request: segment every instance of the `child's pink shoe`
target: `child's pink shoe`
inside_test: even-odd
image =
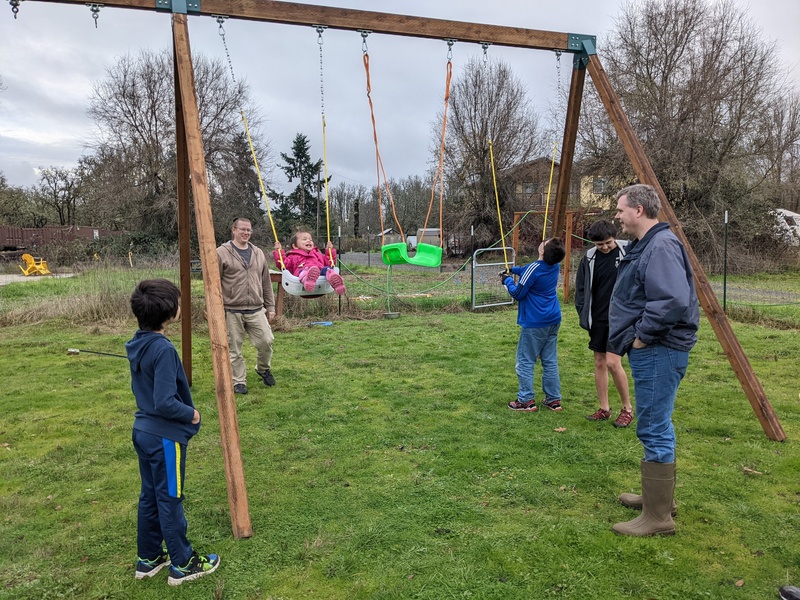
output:
[[[330,268],[326,273],[326,279],[334,289],[334,290],[337,295],[342,295],[346,292],[346,288],[343,281],[342,277],[337,273]]]
[[[303,284],[305,291],[310,292],[314,291],[318,277],[319,279],[320,270],[317,266],[313,266],[309,268],[304,272],[300,274],[300,279]]]

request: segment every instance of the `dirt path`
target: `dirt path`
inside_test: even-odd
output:
[[[37,276],[33,275],[29,276],[25,276],[21,274],[0,274],[0,285],[4,285],[12,283],[27,281],[39,281],[52,278],[64,278],[71,277],[74,275],[70,273],[66,274],[59,274],[48,276]]]

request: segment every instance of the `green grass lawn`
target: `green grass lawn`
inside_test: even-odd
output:
[[[518,332],[514,309],[482,313],[406,314],[395,320],[336,320],[332,327],[291,326],[277,332],[273,370],[278,385],[267,389],[255,378],[253,349],[246,343],[251,393],[236,398],[253,533],[249,540],[232,539],[207,334],[200,328],[194,338],[194,396],[205,425],[189,446],[186,508],[190,538],[200,552],[219,552],[223,561],[216,575],[171,589],[164,576],[134,581],[138,469],[130,438],[134,405],[126,360],[87,354],[67,356],[67,347],[121,354],[136,325],[131,321],[86,320],[79,326],[57,317],[4,325],[0,342],[0,598],[68,598],[419,599],[470,598],[501,599],[773,599],[780,585],[800,582],[800,463],[797,358],[800,352],[798,333],[735,323],[735,329],[787,433],[786,443],[768,441],[706,321],[680,390],[674,419],[678,435],[677,535],[639,539],[614,536],[610,525],[635,515],[616,502],[617,493],[638,490],[641,449],[633,430],[584,420],[596,408],[592,356],[572,305],[566,305],[559,346],[564,412],[511,413],[504,405],[515,396],[514,354]],[[39,293],[0,288],[0,313]],[[56,282],[41,294],[59,296]],[[179,346],[180,330],[174,326],[169,335]]]

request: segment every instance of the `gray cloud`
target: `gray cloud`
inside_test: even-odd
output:
[[[8,89],[0,95],[0,167],[12,184],[31,184],[32,165],[75,164],[94,128],[85,113],[93,82],[100,81],[119,55],[172,47],[169,14],[103,7],[96,30],[88,7],[35,2],[22,4],[16,22],[8,7],[0,11],[0,72]],[[323,155],[320,115],[319,46],[314,28],[229,20],[223,25],[236,77],[249,83],[263,118],[262,131],[271,144],[275,160],[281,151],[288,152],[297,131],[309,136],[314,157]],[[389,178],[424,174],[430,162],[431,124],[442,107],[447,46],[442,41],[373,34],[367,39],[371,60],[372,84],[381,150]],[[365,89],[361,36],[355,32],[328,30],[323,35],[325,91],[329,171],[371,187],[376,182],[374,146]],[[619,10],[618,0],[563,0],[556,5],[531,4],[528,0],[437,2],[410,0],[400,3],[384,0],[330,0],[324,4],[463,21],[598,35],[601,53],[603,37]],[[552,52],[490,47],[489,53],[508,62],[527,87],[532,106],[543,115],[556,100],[556,62]],[[767,5],[748,8],[768,37],[779,38],[787,68],[797,64],[800,44],[791,27],[800,20],[800,4],[793,0],[777,0]],[[208,17],[190,17],[189,26],[192,50],[225,59],[217,22]],[[457,43],[453,49],[454,73],[482,50],[475,44]],[[564,87],[568,86],[572,61],[564,56],[561,68]],[[281,184],[282,176],[274,164],[261,166]],[[749,0],[735,0],[747,9]]]

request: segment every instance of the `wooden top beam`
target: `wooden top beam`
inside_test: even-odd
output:
[[[273,0],[200,0],[200,12],[191,14],[210,15],[224,15],[232,18],[302,26],[323,25],[333,29],[358,31],[367,30],[376,33],[434,39],[454,39],[459,41],[534,49],[555,50],[574,53],[584,51],[579,40],[588,36],[565,33],[504,26],[490,25],[387,13],[330,7]],[[102,6],[156,11],[156,0],[103,0]],[[78,5],[85,8],[86,0],[28,0]]]

